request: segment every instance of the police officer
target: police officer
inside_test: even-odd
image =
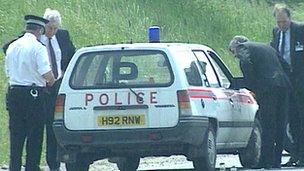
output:
[[[36,39],[43,34],[45,25],[49,21],[40,17],[31,15],[26,15],[25,18],[26,23],[25,34],[21,37],[10,44],[6,52],[5,63],[5,68],[6,74],[9,80],[9,85],[7,95],[7,106],[9,114],[10,146],[10,171],[20,171],[22,163],[22,153],[24,144],[26,140],[26,158],[25,171],[40,171],[39,167],[41,155],[43,135],[43,131],[45,120],[45,103],[44,99],[46,96],[46,86],[54,84],[54,77],[50,66],[46,47]]]

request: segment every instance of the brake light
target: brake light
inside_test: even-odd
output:
[[[63,120],[64,108],[65,96],[67,95],[63,94],[59,94],[56,99],[55,106],[54,118],[55,122],[57,120]]]
[[[177,93],[178,104],[179,110],[179,116],[187,116],[192,115],[191,108],[190,100],[189,95],[187,90],[178,90]]]

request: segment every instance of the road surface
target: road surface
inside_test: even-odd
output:
[[[139,165],[138,171],[194,171],[193,167],[192,162],[187,161],[185,157],[183,156],[172,156],[170,157],[152,157],[142,158],[140,162],[140,167]],[[247,171],[256,171],[265,170],[263,169],[244,169],[242,168],[237,155],[218,155],[217,158],[217,164],[216,162],[217,171],[219,171],[220,163],[224,163],[224,165],[226,169],[226,171],[230,171],[231,166],[236,168],[236,170]],[[116,164],[110,163],[105,159],[106,160],[102,160],[94,162],[90,167],[90,171],[118,171]],[[278,170],[283,171],[304,171],[304,168],[297,168],[285,167],[287,168],[276,169],[272,169],[272,171]],[[284,163],[288,161],[289,157],[287,156],[283,156],[282,161]],[[0,170],[1,171],[8,171],[7,166],[3,166]],[[49,171],[47,167],[42,167],[42,171]],[[64,164],[62,164],[61,171],[65,171],[64,166]]]

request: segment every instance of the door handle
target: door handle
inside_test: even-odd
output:
[[[214,95],[212,95],[212,99],[215,100],[217,100],[217,97]]]
[[[234,101],[230,98],[229,97],[229,101],[232,106],[233,108],[234,106]]]
[[[201,99],[201,102],[202,108],[205,108],[205,104],[203,99]]]

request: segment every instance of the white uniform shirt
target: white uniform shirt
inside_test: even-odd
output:
[[[14,42],[8,47],[7,52],[5,58],[5,69],[7,77],[9,77],[9,85],[19,85],[30,86],[34,84],[37,86],[41,86],[46,87],[46,81],[42,76],[51,70],[46,47],[41,44],[32,33],[25,33],[23,37],[20,38]]]
[[[53,47],[56,59],[58,73],[58,77],[57,79],[61,78],[62,76],[61,65],[61,61],[62,57],[61,50],[59,46],[58,42],[55,35],[51,38],[52,47]],[[42,35],[40,39],[42,43],[46,45],[48,52],[49,60],[51,65],[50,51],[49,48],[49,43],[48,38],[44,35]]]

